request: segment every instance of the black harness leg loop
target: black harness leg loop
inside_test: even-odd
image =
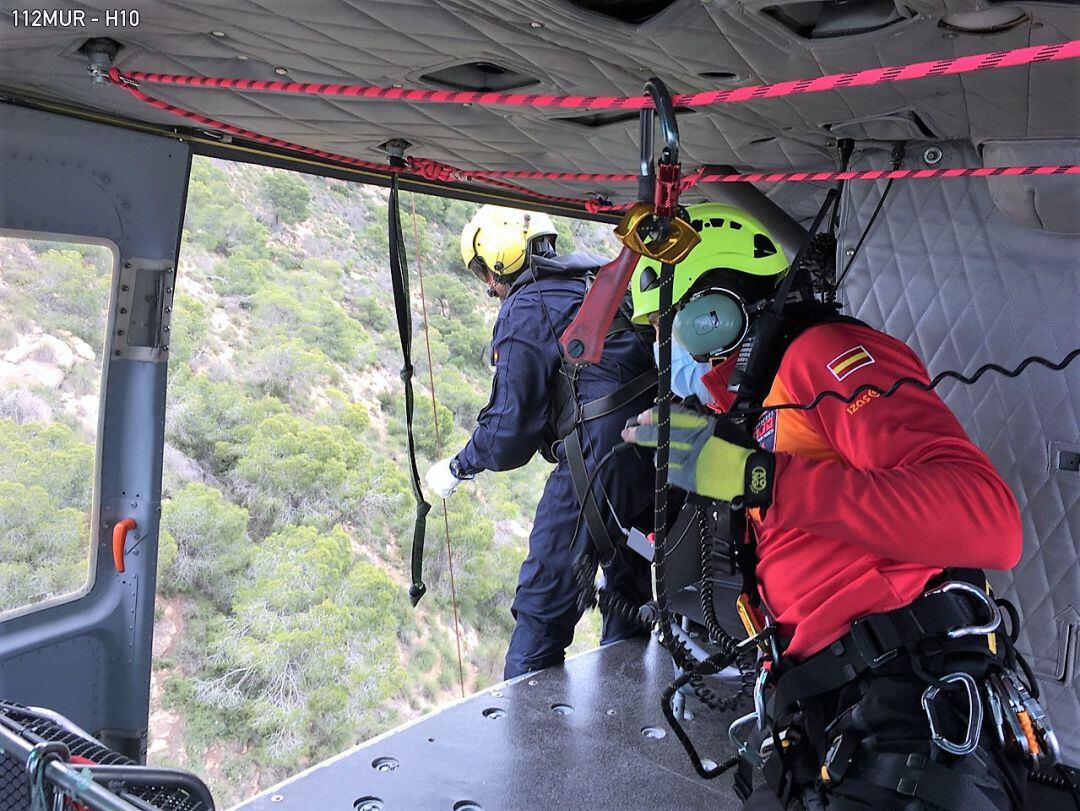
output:
[[[589,485],[590,476],[586,468],[580,436],[580,428],[576,428],[563,439],[563,446],[571,476],[572,484],[579,504],[582,508],[587,530],[598,556],[601,567],[612,564],[616,554],[616,546],[608,530]]]
[[[404,387],[405,417],[411,486],[416,505],[411,557],[411,584],[409,590],[410,603],[415,607],[427,591],[422,574],[423,557],[426,531],[426,518],[432,506],[424,498],[417,464],[413,426],[414,396],[412,381],[413,367],[411,358],[412,328],[407,259],[400,219],[398,179],[396,173],[392,177],[388,206],[389,262],[396,317],[403,360],[401,375]]]

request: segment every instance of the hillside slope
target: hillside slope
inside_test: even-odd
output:
[[[253,167],[197,159],[193,171],[181,259],[170,372],[161,575],[162,600],[151,751],[157,761],[184,763],[207,775],[224,802],[231,802],[317,760],[453,698],[460,688],[446,544],[438,504],[428,521],[427,596],[415,612],[406,599],[413,508],[407,479],[400,360],[387,264],[385,190]],[[417,401],[415,426],[421,469],[462,445],[489,391],[488,341],[497,306],[461,265],[459,231],[475,209],[472,204],[404,194],[402,204],[413,280]],[[467,692],[498,680],[512,622],[509,607],[533,512],[549,467],[539,459],[519,471],[482,477],[447,504]],[[560,220],[560,246],[611,253],[610,228]],[[437,405],[433,414],[422,316],[426,303]],[[578,645],[596,643],[595,617],[588,617]],[[425,300],[420,301],[417,271],[423,268]]]

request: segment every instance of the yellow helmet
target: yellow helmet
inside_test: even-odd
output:
[[[534,238],[545,236],[557,236],[554,224],[550,217],[543,213],[518,210],[488,204],[481,207],[462,231],[461,238],[462,258],[468,268],[482,281],[486,281],[486,273],[490,272],[496,278],[511,276],[523,268],[527,259],[529,244]]]

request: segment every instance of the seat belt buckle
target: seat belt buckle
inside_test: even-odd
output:
[[[871,669],[876,669],[894,658],[899,650],[895,648],[888,650],[882,651],[870,624],[871,617],[856,620],[852,623],[850,633],[856,648]]]

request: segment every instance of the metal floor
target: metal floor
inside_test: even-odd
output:
[[[318,809],[322,811],[526,811],[568,809],[669,810],[738,808],[728,773],[711,782],[697,778],[683,749],[663,719],[658,698],[673,676],[670,658],[655,641],[624,641],[571,659],[564,665],[500,684],[444,710],[364,744],[291,779],[236,807],[245,811],[285,811],[289,809]],[[734,752],[726,733],[730,718],[709,712],[691,699],[686,703],[695,717],[684,724],[703,757],[718,762]]]

